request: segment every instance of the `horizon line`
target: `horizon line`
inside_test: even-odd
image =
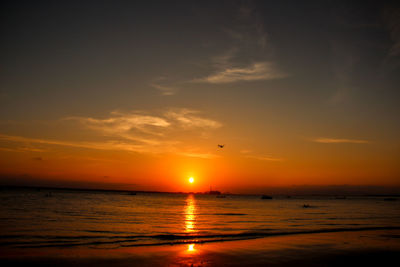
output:
[[[20,189],[32,189],[55,190],[83,191],[111,192],[130,193],[143,193],[166,194],[190,194],[209,195],[211,191],[196,191],[198,192],[190,191],[170,191],[148,190],[115,189],[75,187],[53,186],[25,185],[12,185],[0,184],[0,190],[15,188]],[[326,192],[312,193],[290,192],[293,194],[274,193],[268,195],[277,196],[346,196],[396,196],[400,197],[400,191],[396,193],[378,193],[346,192],[348,193],[340,192],[342,193]],[[268,187],[267,188],[283,189],[285,188],[296,187],[320,187],[324,188],[341,186],[344,187],[353,187],[376,188],[393,188],[393,186],[365,185],[327,185],[323,186],[315,185],[294,185],[290,186]],[[213,190],[219,192],[224,195],[240,195],[255,196],[264,195],[264,193],[242,193],[226,192],[222,192],[218,190]],[[400,186],[394,187],[400,190]]]

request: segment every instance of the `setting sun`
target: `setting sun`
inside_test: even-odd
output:
[[[190,252],[194,252],[195,250],[194,246],[196,245],[194,244],[189,244],[188,247],[187,251]]]
[[[194,178],[192,177],[190,177],[188,181],[190,182],[188,183],[193,183],[194,182]]]

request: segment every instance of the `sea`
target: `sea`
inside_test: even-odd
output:
[[[134,194],[127,192],[24,188],[8,188],[0,190],[0,247],[15,248],[78,247],[95,248],[113,248],[173,244],[214,242],[232,240],[242,240],[273,236],[317,233],[388,229],[400,229],[400,199],[377,196],[349,196],[345,197],[325,196],[275,196],[271,199],[262,199],[260,195],[229,195],[154,193],[138,192]]]

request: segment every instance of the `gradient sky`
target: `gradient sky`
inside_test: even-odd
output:
[[[259,192],[263,187],[302,185],[400,185],[400,6],[393,2],[375,1],[39,1],[1,1],[0,84],[0,183],[99,186],[107,188],[180,191],[205,191],[211,186],[222,191],[243,192]],[[196,179],[192,186],[186,181],[191,175]],[[226,144],[222,150],[217,144]]]

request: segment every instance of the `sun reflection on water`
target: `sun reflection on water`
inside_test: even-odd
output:
[[[187,200],[186,198],[185,215],[185,231],[188,233],[192,233],[196,232],[195,224],[196,218],[196,211],[195,200],[193,195],[188,195]]]
[[[195,250],[195,244],[189,244],[188,247],[187,251],[190,252],[194,252]]]

